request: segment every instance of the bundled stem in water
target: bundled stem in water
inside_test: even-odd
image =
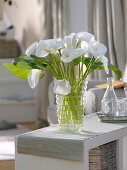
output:
[[[76,87],[75,84],[77,82],[73,81],[71,82],[70,82],[72,89],[71,88],[71,93],[67,95],[63,96],[59,95],[57,95],[57,99],[58,111],[57,109],[59,120],[59,124],[61,129],[69,131],[81,130],[83,124],[84,108],[84,99],[85,97],[83,91],[83,86],[80,86]]]

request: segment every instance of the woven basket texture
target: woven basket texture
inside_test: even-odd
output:
[[[89,152],[89,170],[114,170],[118,169],[116,167],[116,141],[114,141],[109,143],[108,143],[92,149]]]
[[[15,40],[0,40],[0,58],[13,58],[18,57],[21,53],[21,52],[18,42]]]

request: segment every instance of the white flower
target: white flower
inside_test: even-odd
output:
[[[52,39],[48,40],[50,41],[51,48],[56,50],[60,49],[63,45],[62,40],[61,38],[55,38],[57,39]]]
[[[84,41],[88,43],[92,42],[93,40],[94,42],[95,36],[90,33],[86,32],[80,32],[75,35],[75,36],[78,40],[79,41]]]
[[[25,54],[29,56],[35,53],[36,49],[38,45],[38,42],[36,42],[34,43],[28,47],[25,53]]]
[[[75,33],[72,33],[67,36],[66,35],[64,39],[63,40],[63,45],[66,47],[73,46],[74,48],[73,43],[75,43],[73,40],[73,39],[75,35]]]
[[[89,44],[88,52],[92,54],[92,55],[96,57],[105,55],[105,54],[107,51],[107,49],[105,45],[101,43],[98,42],[98,41],[94,41]]]
[[[94,35],[90,34],[92,33],[84,32],[80,32],[76,34],[75,35],[73,39],[74,44],[73,42],[74,45],[75,43],[77,47],[80,47],[86,51],[88,51],[89,43],[93,41],[94,41],[95,38]]]
[[[62,57],[61,55],[61,60],[66,63],[67,63],[82,55],[85,54],[85,51],[82,49],[81,48],[75,49],[72,47],[68,47],[61,50]]]
[[[81,43],[81,48],[85,50],[87,52],[88,52],[89,44],[87,42],[83,41]]]
[[[69,82],[65,79],[61,80],[55,80],[54,83],[55,83],[53,91],[54,93],[62,95],[66,95],[70,93],[71,91],[71,87]]]
[[[28,76],[28,82],[31,88],[35,88],[38,84],[40,75],[41,74],[41,70],[37,69],[32,69]]]
[[[58,38],[56,39],[52,39],[44,40],[40,40],[37,47],[36,52],[35,51],[36,56],[41,57],[45,57],[50,53],[51,53],[55,54],[58,49],[61,48],[62,45],[61,40],[62,39]]]
[[[101,57],[98,57],[101,62],[103,63],[104,67],[106,73],[109,74],[108,61],[107,57],[103,56],[99,56]]]

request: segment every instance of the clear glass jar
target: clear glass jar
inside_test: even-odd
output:
[[[118,100],[116,94],[114,90],[113,83],[113,79],[112,77],[108,77],[107,80],[107,88],[103,98],[101,102],[101,110],[103,114],[107,114],[109,116],[115,116],[117,115],[118,105]]]
[[[127,98],[125,98],[119,97],[118,100],[118,109],[117,116],[127,116]]]

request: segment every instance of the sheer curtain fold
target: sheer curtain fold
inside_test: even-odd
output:
[[[43,20],[42,25],[42,39],[49,39],[53,38],[62,37],[63,35],[64,30],[63,27],[64,4],[63,0],[42,0],[43,7],[43,11],[42,16],[41,16]],[[49,73],[46,73],[44,77],[40,80],[38,88],[37,103],[37,118],[38,124],[42,127],[46,126],[48,125],[47,118],[47,108],[49,104],[48,93],[49,85],[53,78],[52,77]]]
[[[122,0],[114,0],[110,1],[108,0],[107,3],[110,3],[112,11],[112,20],[113,34],[114,50],[115,51],[114,60],[116,60],[116,65],[123,71],[124,71],[126,60],[126,55],[125,38],[125,31],[124,18],[124,14],[122,4],[123,6]]]
[[[85,5],[86,11],[85,19],[86,23],[86,31],[93,33],[96,37],[97,40],[103,43],[107,46],[108,51],[106,55],[109,59],[109,63],[116,65],[123,72],[124,72],[126,60],[126,56],[125,37],[125,33],[124,16],[125,14],[123,10],[123,4],[124,6],[123,0],[86,0],[86,7]],[[103,79],[106,77],[106,74],[102,71],[98,72],[94,72],[91,76],[92,78]]]

